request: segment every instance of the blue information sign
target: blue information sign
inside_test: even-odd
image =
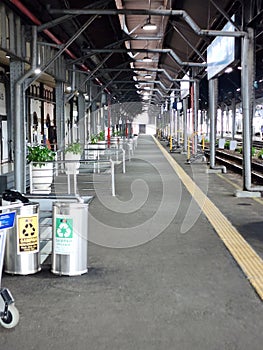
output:
[[[8,212],[10,213],[6,213],[0,214],[0,231],[1,229],[5,229],[12,228],[14,226],[15,216],[16,212]]]

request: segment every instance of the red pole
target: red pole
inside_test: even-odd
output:
[[[194,106],[194,87],[195,86],[191,85],[190,92],[191,103],[192,117],[192,132],[193,130],[192,135],[192,154],[195,154],[195,147],[194,142],[195,138],[194,127],[194,115],[195,111]]]

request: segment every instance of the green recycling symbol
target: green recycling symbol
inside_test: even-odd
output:
[[[56,218],[56,237],[61,238],[72,238],[73,236],[73,219],[60,218]]]

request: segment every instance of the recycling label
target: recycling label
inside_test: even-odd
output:
[[[55,254],[70,255],[73,251],[73,243],[74,245],[73,236],[73,220],[71,217],[63,215],[64,216],[56,216],[55,225],[54,249]]]
[[[18,254],[29,253],[34,253],[39,251],[39,240],[38,219],[38,214],[27,216],[17,215],[17,250]]]

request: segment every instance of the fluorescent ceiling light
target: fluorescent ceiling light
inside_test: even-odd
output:
[[[143,77],[146,79],[151,79],[153,77],[149,74],[148,74]]]
[[[151,24],[151,20],[150,16],[149,16],[146,21],[145,25],[141,28],[144,30],[148,31],[152,31],[157,29],[157,25],[152,23]]]
[[[152,58],[151,58],[147,56],[146,55],[143,59],[143,62],[152,62]]]

